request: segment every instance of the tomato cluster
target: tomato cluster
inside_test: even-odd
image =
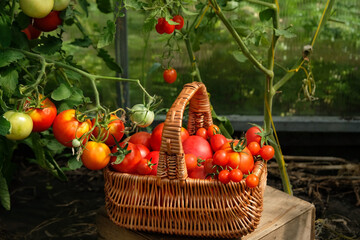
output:
[[[164,17],[158,18],[158,21],[155,27],[156,31],[160,34],[165,34],[163,33],[171,34],[173,33],[175,29],[180,30],[182,29],[184,24],[184,20],[182,16],[178,15],[177,15],[170,19],[170,21],[177,23],[176,25],[170,24]]]
[[[20,7],[25,14],[31,18],[31,22],[26,28],[22,30],[26,35],[29,40],[35,39],[39,37],[42,32],[50,32],[55,30],[58,26],[62,24],[63,21],[60,16],[60,12],[64,10],[69,6],[70,0],[20,0]]]

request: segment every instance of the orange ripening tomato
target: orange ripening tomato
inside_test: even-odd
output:
[[[105,144],[100,142],[89,141],[86,145],[86,146],[81,156],[81,159],[85,167],[91,170],[98,170],[102,169],[107,166],[110,160],[110,151],[109,147]]]
[[[41,132],[46,130],[51,127],[55,118],[57,114],[57,110],[56,107],[52,101],[48,98],[43,98],[43,96],[39,95],[40,100],[43,99],[38,107],[31,107],[26,109],[26,113],[32,118],[33,124],[33,132]]]
[[[64,111],[57,115],[53,123],[53,130],[54,136],[57,140],[59,142],[65,146],[72,147],[72,143],[73,139],[82,137],[86,133],[90,131],[92,127],[91,120],[87,119],[81,122],[76,118],[75,114],[76,114],[74,109],[69,109]],[[83,145],[88,140],[91,134],[89,136],[83,139]]]

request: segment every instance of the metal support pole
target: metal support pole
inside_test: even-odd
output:
[[[128,78],[128,52],[127,29],[127,22],[126,9],[122,8],[121,12],[123,13],[123,17],[117,18],[116,23],[115,46],[115,51],[116,61],[121,67],[124,72],[115,74],[119,77]],[[130,101],[129,82],[116,82],[117,96],[117,102],[118,106],[123,108],[130,107]]]

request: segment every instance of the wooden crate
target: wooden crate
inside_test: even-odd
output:
[[[264,208],[259,226],[254,232],[242,238],[242,240],[268,240],[272,239],[295,240],[307,240],[315,238],[314,228],[315,214],[315,209],[314,205],[295,197],[290,196],[283,192],[267,186],[265,191],[264,200]],[[109,220],[104,208],[101,208],[98,213],[96,221],[99,234],[99,239],[106,240],[116,240],[120,239],[129,240],[151,240],[160,239],[171,240],[202,239],[204,238],[199,238],[179,236],[175,236],[143,232],[136,232],[119,227]]]

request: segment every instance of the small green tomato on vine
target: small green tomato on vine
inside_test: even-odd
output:
[[[143,128],[148,126],[153,122],[154,118],[154,112],[152,111],[143,104],[135,104],[130,110],[130,120],[136,125]]]
[[[20,112],[16,112],[11,110],[4,113],[3,117],[9,121],[10,123],[10,129],[9,131],[10,133],[6,135],[6,138],[13,140],[20,140],[24,139],[28,137],[32,131],[33,127],[33,122],[30,116],[25,113]]]

